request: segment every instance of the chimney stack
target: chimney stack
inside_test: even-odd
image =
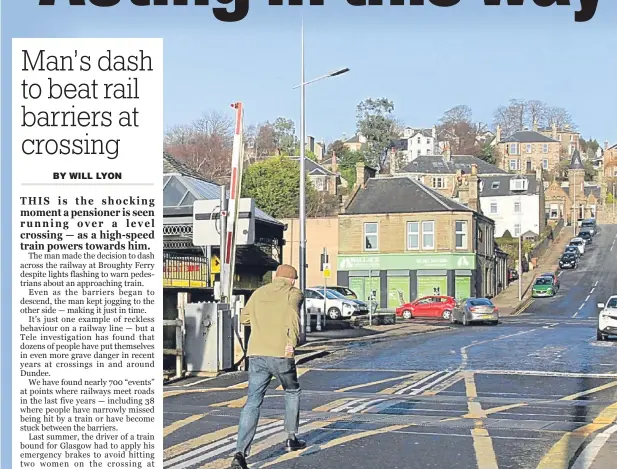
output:
[[[554,140],[558,140],[557,127],[556,123],[554,122],[553,121],[552,128],[552,137]]]
[[[604,146],[604,150],[608,150],[608,148],[609,142],[606,140],[605,139]]]
[[[389,171],[392,176],[396,173],[396,150],[397,149],[393,148],[390,150],[389,161]]]
[[[444,161],[449,162],[451,161],[451,152],[449,143],[446,144],[443,154],[444,156]]]
[[[436,137],[436,128],[437,127],[433,126],[432,131],[432,137],[435,141]]]
[[[533,131],[537,132],[538,130],[538,123],[536,119],[534,119],[533,122]]]
[[[482,213],[480,208],[479,193],[479,186],[480,182],[477,173],[477,165],[473,164],[471,168],[471,173],[468,178],[468,207],[477,212]]]
[[[355,185],[360,187],[364,189],[366,181],[365,172],[365,165],[363,162],[359,162],[357,163],[356,164],[356,183]]]
[[[496,143],[500,143],[501,139],[501,126],[499,125],[497,125],[496,130],[496,135],[495,140],[496,138]]]
[[[336,153],[334,150],[332,153],[331,167],[331,171],[334,173],[338,172],[337,171],[337,164]]]

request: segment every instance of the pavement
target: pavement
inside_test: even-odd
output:
[[[531,296],[531,287],[536,277],[540,274],[547,272],[557,272],[559,259],[564,251],[565,247],[573,236],[571,227],[566,226],[538,260],[537,267],[522,274],[522,285],[523,301],[519,301],[518,296],[518,280],[513,282],[503,291],[492,300],[499,309],[501,316],[508,316],[520,313],[527,303]]]
[[[300,437],[306,439],[309,447],[301,452],[287,453],[282,449],[284,393],[275,379],[271,384],[262,407],[261,422],[248,461],[251,468],[327,469],[351,465],[357,468],[442,469],[614,469],[617,452],[617,340],[596,342],[597,305],[617,291],[617,226],[603,226],[576,271],[561,271],[561,288],[555,297],[533,300],[521,314],[504,318],[499,326],[457,326],[430,334],[402,334],[388,341],[354,340],[328,354],[298,367],[303,392]],[[164,387],[164,469],[228,468],[233,453],[239,415],[246,398],[247,375],[239,371],[214,378],[193,378]]]

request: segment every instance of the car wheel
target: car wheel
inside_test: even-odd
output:
[[[605,341],[607,338],[607,336],[603,334],[600,330],[597,330],[597,340],[600,341]]]
[[[336,320],[340,319],[341,316],[341,312],[335,307],[331,307],[328,311],[328,315],[332,320]]]
[[[411,311],[409,310],[404,310],[402,314],[403,318],[408,320],[412,318],[413,316]]]
[[[455,319],[454,314],[451,314],[450,317],[450,323],[453,324],[457,324],[457,321]]]
[[[469,322],[465,313],[462,316],[462,325],[465,326],[469,326]]]
[[[451,315],[452,317],[452,312],[449,310],[444,310],[442,314],[442,318],[446,320],[450,319]]]
[[[498,320],[496,321],[491,321],[491,325],[496,326],[500,323],[499,322]]]

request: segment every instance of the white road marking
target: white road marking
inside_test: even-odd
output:
[[[591,297],[589,296],[591,295],[588,295],[585,300],[586,303],[589,299]]]
[[[595,287],[593,287],[590,292],[591,295],[595,289]]]
[[[182,387],[189,387],[197,385],[217,378],[219,377],[209,377],[196,381],[192,382],[188,384],[182,385]]]
[[[385,399],[374,399],[376,400],[371,400],[360,405],[352,409],[348,410],[347,414],[348,413],[353,414],[353,413],[357,413],[375,404],[385,401]]]
[[[236,445],[237,435],[225,438],[201,447],[165,461],[163,465],[165,468],[173,466],[176,469],[182,469],[190,467],[221,454],[234,449]],[[259,426],[256,438],[267,436],[283,431],[284,426],[282,421],[278,421],[267,425]]]
[[[560,277],[562,275],[563,271],[560,271],[557,276]]]
[[[394,393],[400,395],[413,388],[416,386],[426,383],[426,382],[431,380],[437,376],[446,372],[435,372],[418,381]]]
[[[467,370],[476,374],[501,375],[520,375],[544,377],[557,377],[580,378],[617,378],[617,373],[598,373],[592,374],[584,373],[562,372],[549,372],[530,370]]]
[[[416,388],[412,390],[409,394],[410,395],[416,395],[422,392],[427,390],[433,386],[449,378],[455,374],[458,373],[458,369],[450,372],[445,375],[442,376],[430,383],[420,388]]]
[[[361,399],[356,399],[348,402],[340,406],[330,410],[330,412],[340,412],[344,410],[348,410],[352,408],[354,405],[359,404],[366,401],[366,399],[364,398],[359,398]]]
[[[617,432],[617,424],[613,425],[603,432],[597,435],[594,439],[584,450],[577,459],[571,469],[590,469],[597,456],[602,448],[613,434]]]
[[[594,285],[594,287],[598,285],[599,281],[596,281]]]

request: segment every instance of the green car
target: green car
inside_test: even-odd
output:
[[[552,278],[548,277],[540,277],[536,279],[536,280],[532,288],[532,297],[553,297],[556,293],[557,289]]]

